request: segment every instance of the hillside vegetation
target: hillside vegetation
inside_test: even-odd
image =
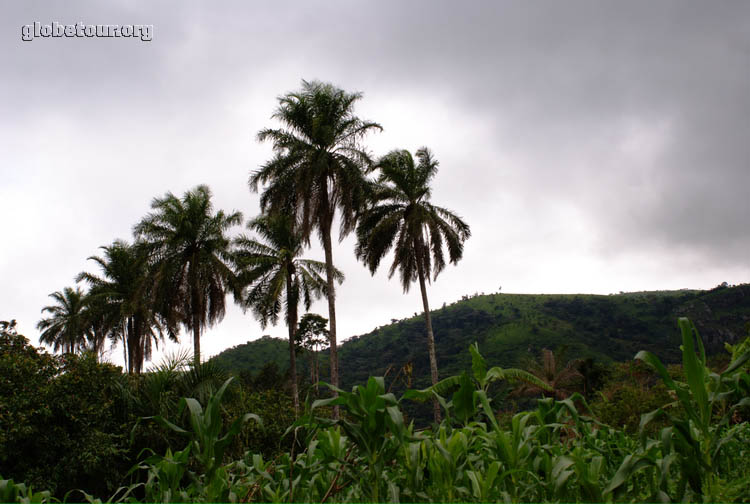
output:
[[[721,286],[708,291],[690,290],[622,293],[615,295],[593,295],[581,294],[559,295],[496,294],[465,296],[458,301],[432,312],[441,377],[457,374],[470,367],[470,357],[466,350],[472,342],[478,342],[488,362],[505,367],[521,366],[526,358],[537,356],[542,348],[568,347],[568,358],[592,358],[605,362],[630,360],[640,350],[650,350],[665,362],[674,363],[680,359],[679,332],[675,320],[683,315],[694,321],[710,354],[722,351],[724,342],[734,343],[747,333],[750,316],[750,284]],[[425,327],[422,315],[418,314],[346,340],[339,348],[342,363],[342,384],[345,389],[367,381],[368,376],[383,376],[390,366],[394,371],[411,362],[414,387],[429,386],[429,365],[424,343]],[[213,359],[230,371],[257,373],[269,362],[275,362],[282,370],[288,367],[288,341],[280,339],[265,337],[224,351]]]

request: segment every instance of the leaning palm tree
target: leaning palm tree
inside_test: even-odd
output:
[[[289,335],[290,369],[293,400],[296,413],[299,408],[296,360],[296,334],[298,318],[298,307],[301,300],[308,310],[313,300],[327,293],[327,283],[322,276],[327,266],[321,262],[300,258],[304,248],[304,239],[294,226],[294,219],[288,215],[262,216],[250,221],[247,227],[256,232],[260,238],[256,240],[243,235],[235,239],[235,258],[238,270],[238,282],[242,290],[238,297],[243,307],[251,308],[263,327],[277,323],[283,304]],[[343,279],[343,274],[334,268],[335,279],[340,283]]]
[[[261,210],[267,213],[280,213],[291,209],[297,214],[302,233],[308,241],[312,231],[317,230],[325,252],[330,343],[331,380],[334,386],[339,386],[335,300],[335,275],[331,239],[334,216],[338,210],[340,221],[340,239],[353,230],[357,213],[364,199],[366,185],[363,171],[371,161],[360,142],[369,131],[383,129],[376,123],[362,120],[354,115],[354,104],[363,96],[359,93],[348,93],[327,83],[302,81],[302,90],[279,97],[279,106],[273,116],[285,125],[285,129],[263,129],[258,134],[259,141],[271,140],[276,156],[251,175],[249,182],[252,191],[257,191],[260,184],[266,185],[261,198]],[[334,417],[339,412],[335,406]]]
[[[64,353],[74,353],[88,349],[94,338],[94,334],[87,312],[88,304],[85,293],[78,287],[74,290],[68,286],[61,291],[56,291],[48,296],[53,298],[56,304],[47,306],[42,309],[42,313],[47,313],[51,315],[40,320],[36,327],[41,331],[40,342],[52,346],[55,352],[60,350]]]
[[[231,266],[231,243],[226,233],[230,228],[241,223],[242,215],[238,212],[226,214],[222,211],[213,212],[210,189],[203,184],[184,194],[181,199],[169,192],[162,198],[155,198],[150,205],[154,211],[146,216],[134,228],[134,233],[148,252],[152,265],[152,276],[155,292],[155,300],[169,327],[182,323],[193,334],[194,346],[194,363],[200,365],[200,336],[203,329],[223,319],[226,293],[234,278]]]
[[[395,150],[380,159],[375,168],[381,170],[373,194],[373,204],[360,216],[357,232],[356,254],[368,267],[373,275],[383,258],[393,247],[394,259],[389,272],[389,278],[399,271],[404,292],[408,292],[412,282],[419,281],[425,317],[432,384],[438,384],[438,372],[434,338],[427,295],[426,282],[436,278],[446,265],[443,245],[447,246],[449,261],[455,264],[462,258],[464,241],[470,236],[470,228],[460,217],[448,210],[430,203],[431,191],[430,182],[437,172],[438,163],[425,147],[416,152],[417,164],[407,150]],[[436,400],[433,405],[436,422],[440,419],[439,405]]]
[[[159,343],[164,341],[165,325],[153,302],[153,294],[148,278],[149,267],[147,254],[143,247],[129,244],[125,241],[117,240],[112,245],[100,247],[104,252],[102,257],[96,256],[88,257],[101,268],[101,276],[84,271],[78,275],[77,281],[85,281],[90,285],[89,295],[94,328],[100,340],[108,336],[113,341],[122,341],[126,365],[130,373],[141,373],[145,360],[150,360],[153,346],[158,347]],[[168,331],[171,339],[176,341],[175,330]]]

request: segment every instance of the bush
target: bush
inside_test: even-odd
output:
[[[107,364],[98,363],[93,355],[78,356],[70,354],[61,357],[50,355],[33,347],[25,337],[17,334],[12,324],[5,324],[0,333],[0,444],[4,447],[0,452],[0,473],[5,477],[28,482],[36,488],[47,488],[59,497],[72,488],[85,488],[100,495],[111,493],[118,486],[132,462],[127,457],[127,440],[123,433],[125,419],[116,413],[122,410],[117,403],[119,399],[120,368]]]
[[[225,414],[225,422],[230,423],[248,412],[256,413],[263,422],[262,426],[254,422],[246,423],[227,452],[234,458],[241,458],[245,451],[262,454],[266,458],[272,458],[282,452],[290,450],[293,440],[293,436],[282,438],[285,432],[295,421],[293,404],[290,396],[276,389],[255,392],[243,387],[240,391],[235,401],[228,405]]]
[[[610,377],[591,404],[592,410],[601,422],[616,428],[621,428],[631,435],[638,432],[641,416],[673,400],[662,382],[658,380],[657,375],[648,369],[646,365],[638,361],[614,364]],[[652,432],[658,427],[654,424],[651,428]]]

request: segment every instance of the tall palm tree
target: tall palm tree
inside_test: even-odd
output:
[[[81,272],[76,281],[86,281],[90,287],[89,294],[91,311],[95,330],[100,340],[108,336],[112,340],[122,340],[127,369],[130,373],[141,373],[144,361],[151,359],[152,347],[164,341],[165,326],[154,303],[153,294],[148,278],[148,257],[144,248],[137,245],[131,245],[124,241],[118,240],[111,245],[100,247],[104,252],[103,257],[92,256],[88,259],[97,263],[101,269],[101,276],[86,272]],[[176,340],[174,329],[169,332],[171,339]]]
[[[42,309],[42,313],[50,313],[49,317],[41,318],[36,327],[41,331],[40,342],[52,346],[55,353],[61,349],[63,353],[74,353],[88,349],[89,343],[94,339],[94,335],[87,312],[88,304],[85,293],[78,287],[74,290],[68,286],[61,291],[57,291],[49,295],[57,304],[46,306]]]
[[[369,131],[383,129],[376,123],[362,120],[354,115],[354,104],[363,96],[359,93],[348,93],[329,84],[314,81],[308,82],[302,80],[302,89],[279,98],[279,106],[273,116],[284,125],[286,129],[263,129],[258,134],[259,141],[271,140],[276,156],[251,175],[249,183],[252,190],[257,191],[260,184],[266,185],[261,198],[261,210],[268,213],[280,213],[291,208],[297,213],[303,234],[308,240],[312,230],[317,230],[325,252],[330,341],[331,381],[335,386],[339,386],[335,300],[335,275],[331,239],[333,220],[337,210],[340,218],[340,239],[352,231],[365,194],[365,179],[362,170],[370,164],[370,159],[361,144],[362,139]],[[339,414],[336,406],[334,416]]]
[[[418,161],[416,165],[412,156],[407,150],[395,150],[380,159],[375,168],[380,170],[373,196],[373,204],[360,216],[357,232],[356,254],[374,274],[384,256],[393,248],[394,259],[389,272],[389,278],[399,271],[404,292],[408,292],[412,282],[419,281],[425,317],[432,384],[438,383],[438,372],[434,338],[426,287],[431,275],[435,280],[446,264],[443,246],[447,247],[449,261],[455,264],[462,258],[464,241],[470,237],[470,228],[460,217],[448,210],[430,203],[431,191],[430,182],[437,172],[438,163],[427,148],[422,148],[415,153]],[[439,404],[435,401],[433,407],[436,422],[440,419]]]
[[[153,263],[152,277],[156,291],[155,298],[160,305],[160,310],[170,327],[182,323],[188,331],[192,331],[194,343],[194,363],[200,365],[200,336],[203,329],[223,319],[226,293],[234,278],[231,266],[231,242],[226,233],[230,228],[241,223],[243,214],[236,212],[226,214],[222,211],[213,212],[210,189],[203,184],[183,194],[181,199],[169,192],[162,198],[155,198],[151,205],[153,212],[144,217],[134,228],[135,237],[141,240]]]
[[[295,413],[299,408],[296,360],[296,334],[298,318],[298,308],[300,300],[308,310],[313,300],[327,293],[327,283],[322,276],[327,266],[321,262],[300,258],[305,246],[303,237],[295,229],[293,216],[285,215],[262,216],[248,222],[248,228],[259,234],[259,241],[243,235],[235,239],[235,256],[239,274],[238,282],[242,289],[239,299],[243,306],[251,308],[263,327],[270,323],[276,325],[283,305],[289,334],[290,369]],[[343,279],[343,274],[334,268],[335,279],[340,283]]]

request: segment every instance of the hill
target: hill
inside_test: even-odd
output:
[[[750,285],[722,286],[707,291],[689,290],[622,293],[615,295],[497,294],[465,296],[459,301],[432,311],[437,355],[441,376],[456,374],[471,366],[468,345],[477,341],[488,363],[505,367],[521,366],[525,358],[538,356],[541,349],[567,346],[569,358],[592,358],[604,362],[630,360],[640,349],[650,350],[666,362],[677,362],[679,358],[679,335],[675,319],[686,315],[696,324],[710,354],[722,351],[724,342],[735,342],[747,333],[750,316]],[[415,388],[427,386],[430,380],[423,315],[419,316],[398,320],[363,335],[352,337],[340,346],[341,378],[344,389],[363,382],[371,375],[383,375],[390,366],[397,370],[406,363],[412,363]],[[266,337],[224,351],[214,358],[229,370],[257,373],[268,362],[276,362],[282,370],[288,367],[288,343],[281,339]]]

